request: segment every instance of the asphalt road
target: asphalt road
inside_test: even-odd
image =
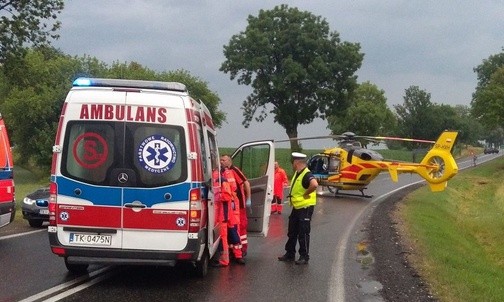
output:
[[[383,285],[372,277],[370,273],[374,258],[364,257],[362,251],[367,249],[367,226],[374,209],[389,195],[400,188],[421,180],[415,175],[400,175],[398,183],[392,183],[388,174],[381,174],[369,187],[367,193],[375,196],[369,199],[352,197],[336,198],[328,192],[322,192],[319,196],[312,223],[310,263],[303,266],[280,262],[276,258],[284,253],[287,219],[290,209],[286,207],[283,214],[271,216],[268,237],[251,237],[246,266],[235,265],[225,268],[211,268],[208,276],[202,279],[191,277],[186,267],[151,267],[147,266],[109,267],[91,266],[89,275],[75,276],[68,273],[62,260],[50,252],[46,229],[15,235],[7,234],[33,229],[18,224],[8,226],[0,230],[0,301],[194,301],[384,301],[380,293]],[[461,170],[466,164],[458,163]]]

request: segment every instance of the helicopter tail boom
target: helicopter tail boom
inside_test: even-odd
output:
[[[456,162],[451,153],[453,147],[458,133],[457,131],[444,131],[437,140],[434,145],[422,160],[416,172],[427,181],[430,187],[431,191],[436,192],[444,190],[447,184],[447,181],[457,174],[458,168]]]

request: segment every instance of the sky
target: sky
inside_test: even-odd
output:
[[[230,80],[229,75],[218,70],[224,61],[223,46],[228,44],[232,36],[246,30],[248,15],[257,16],[260,10],[270,10],[283,3],[326,19],[332,31],[338,32],[342,41],[360,44],[364,58],[361,68],[357,71],[358,83],[369,81],[385,91],[388,106],[392,109],[394,104],[402,104],[405,90],[414,85],[431,94],[431,101],[438,104],[461,105],[470,106],[471,96],[477,84],[477,79],[473,69],[490,56],[502,52],[504,45],[504,2],[499,0],[460,1],[436,0],[305,0],[280,2],[267,0],[187,0],[183,1],[161,0],[74,0],[65,2],[65,8],[57,19],[61,21],[60,38],[52,44],[69,55],[90,55],[108,64],[115,62],[135,62],[158,72],[182,69],[208,83],[209,89],[215,92],[221,99],[220,109],[227,113],[227,121],[218,131],[218,142],[221,147],[238,147],[242,142],[266,139],[286,139],[287,135],[282,127],[274,123],[271,115],[262,123],[253,121],[249,128],[243,127],[242,102],[251,92],[251,88]],[[298,132],[300,137],[329,134],[326,121],[319,119],[308,125],[299,125]],[[328,142],[305,141],[303,148],[327,147]]]

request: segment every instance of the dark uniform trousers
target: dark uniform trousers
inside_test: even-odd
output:
[[[299,249],[299,253],[301,258],[309,259],[309,247],[310,241],[311,219],[314,210],[314,206],[307,206],[309,207],[298,209],[293,208],[289,217],[288,230],[288,240],[285,246],[285,249],[288,255],[294,257],[296,253],[296,245],[298,241],[300,245]]]

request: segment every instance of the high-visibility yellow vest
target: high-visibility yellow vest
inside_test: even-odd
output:
[[[305,200],[304,196],[303,196],[306,190],[302,185],[302,180],[306,173],[310,173],[310,169],[304,168],[302,172],[296,178],[296,172],[291,180],[291,190],[290,194],[291,198],[290,200],[292,205],[295,209],[299,209],[308,207],[316,204],[316,192],[314,191],[309,194],[309,198]]]

